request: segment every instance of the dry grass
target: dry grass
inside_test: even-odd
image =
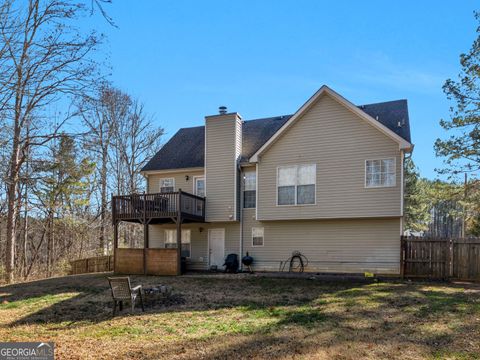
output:
[[[145,285],[162,283],[174,286],[174,296],[166,303],[149,304],[145,313],[126,311],[112,319],[110,295],[105,275],[96,274],[52,279],[10,286],[0,287],[0,340],[5,341],[55,341],[58,359],[108,359],[117,358],[140,359],[179,358],[183,359],[212,358],[306,358],[356,359],[361,358],[395,358],[410,359],[427,358],[480,359],[480,288],[467,284],[418,283],[389,282],[381,283],[324,282],[319,280],[254,277],[248,275],[224,276],[145,277],[132,277],[132,283]]]

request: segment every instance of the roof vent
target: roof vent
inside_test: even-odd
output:
[[[225,106],[220,106],[219,109],[219,114],[223,115],[227,113],[227,107]]]

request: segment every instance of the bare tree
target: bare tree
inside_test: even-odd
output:
[[[140,173],[141,169],[152,156],[160,149],[162,136],[164,133],[164,128],[154,126],[152,119],[146,113],[143,105],[138,100],[134,100],[130,107],[128,117],[123,118],[116,124],[115,131],[115,138],[113,156],[111,160],[116,172],[116,187],[117,193],[135,193],[140,192],[143,188],[144,181]]]
[[[96,97],[94,98],[89,97],[79,104],[79,112],[87,129],[85,136],[85,143],[87,150],[92,153],[92,158],[96,161],[97,165],[96,170],[100,201],[99,208],[100,224],[99,247],[102,252],[108,251],[108,243],[106,240],[106,231],[108,224],[108,193],[111,183],[109,173],[109,162],[115,136],[117,124],[125,122],[129,115],[129,111],[132,104],[131,97],[107,83],[104,83],[100,88]]]
[[[46,132],[46,107],[67,96],[76,96],[89,90],[93,79],[98,76],[95,62],[91,60],[91,53],[95,50],[101,39],[95,32],[82,33],[78,28],[73,26],[74,22],[89,12],[81,2],[61,0],[30,0],[25,3],[13,0],[5,0],[0,8],[0,86],[0,110],[9,136],[8,153],[8,167],[6,175],[7,220],[6,225],[6,280],[11,283],[14,277],[15,243],[17,236],[17,221],[19,209],[16,202],[20,180],[19,174],[26,158],[26,153],[31,147],[44,145],[57,135],[62,122],[56,126],[52,132]],[[28,136],[25,129],[29,130]]]

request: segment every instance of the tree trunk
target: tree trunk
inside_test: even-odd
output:
[[[12,283],[14,280],[15,251],[16,230],[17,208],[15,201],[17,182],[13,182],[8,185],[7,196],[8,197],[7,204],[7,220],[6,243],[6,272],[5,279],[8,283]]]
[[[24,202],[24,216],[23,231],[23,235],[22,252],[23,250],[22,259],[22,274],[24,278],[26,275],[27,269],[27,265],[28,261],[27,260],[28,238],[28,203],[27,198],[28,200],[28,194],[27,185],[25,185]]]
[[[48,226],[47,241],[47,259],[46,263],[47,267],[46,272],[46,277],[50,277],[52,273],[53,255],[53,211],[49,211],[48,216],[47,222]]]
[[[15,126],[13,143],[9,169],[9,175],[7,179],[7,215],[6,248],[6,260],[5,269],[6,267],[5,279],[7,283],[12,283],[14,279],[16,236],[16,224],[18,212],[18,208],[16,202],[16,198],[19,179],[19,175],[18,171],[20,159],[19,143],[20,133],[19,125]],[[17,120],[15,124],[19,124]]]
[[[102,152],[102,160],[101,177],[100,182],[101,180],[101,213],[100,236],[100,243],[99,245],[103,256],[106,251],[106,240],[105,242],[106,234],[106,220],[107,198],[107,166],[108,156],[107,149],[104,148]]]

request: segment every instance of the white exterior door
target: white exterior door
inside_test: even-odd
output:
[[[225,229],[221,228],[217,229],[208,229],[209,262],[209,266],[215,265],[219,268],[224,265],[225,251]]]

